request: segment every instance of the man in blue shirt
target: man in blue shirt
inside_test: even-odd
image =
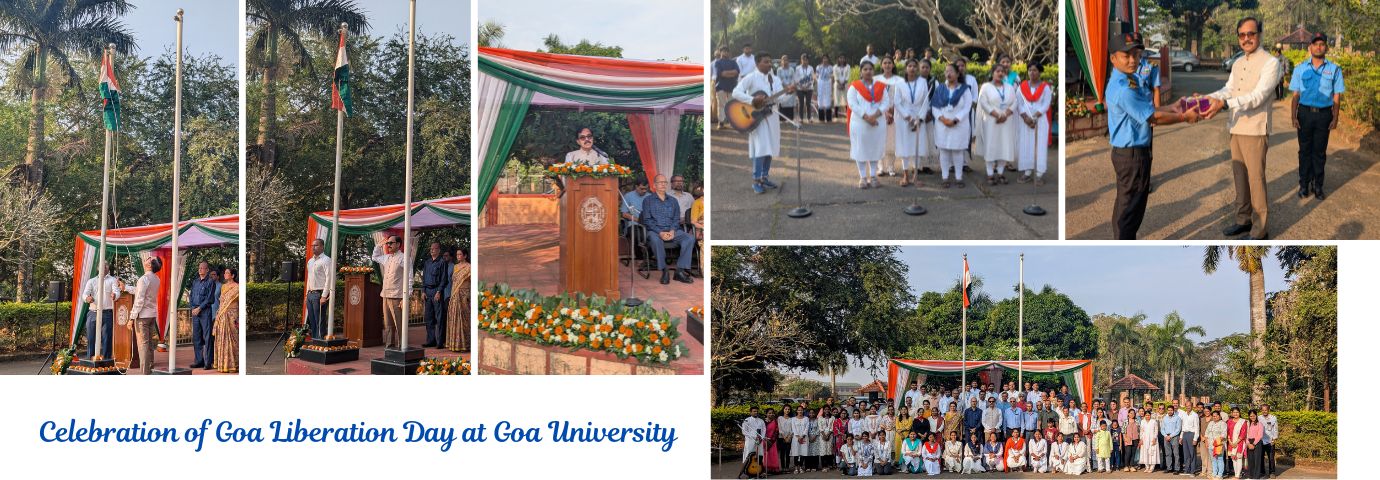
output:
[[[1003,427],[1006,431],[1006,438],[1021,436],[1021,431],[1023,424],[1023,410],[1019,402],[1008,403],[1008,408],[1003,410]]]
[[[634,189],[624,194],[622,203],[620,206],[620,212],[625,220],[635,222],[640,215],[643,202],[648,195],[650,195],[648,183],[644,179],[639,179],[636,184]]]
[[[714,80],[715,95],[717,115],[717,128],[721,129],[726,126],[725,119],[726,111],[724,107],[731,98],[731,94],[736,85],[741,72],[737,61],[729,57],[729,50],[725,47],[720,47],[717,52],[718,57],[712,65],[712,73]]]
[[[1165,416],[1161,420],[1160,433],[1164,440],[1164,464],[1166,472],[1174,472],[1183,469],[1180,463],[1183,458],[1180,451],[1180,435],[1182,427],[1182,419],[1177,413],[1175,405],[1169,405]]]
[[[1328,48],[1326,34],[1318,33],[1313,38],[1309,48],[1311,59],[1300,64],[1294,69],[1289,88],[1294,92],[1291,111],[1292,125],[1298,130],[1299,148],[1299,198],[1306,198],[1311,194],[1319,200],[1325,199],[1323,185],[1327,146],[1331,130],[1336,128],[1339,115],[1340,95],[1345,89],[1341,67],[1326,59]]]
[[[215,295],[216,283],[210,274],[210,268],[208,263],[204,261],[198,264],[198,275],[192,282],[188,303],[191,308],[192,326],[192,335],[194,350],[194,363],[189,367],[193,369],[199,368],[210,369],[214,358],[214,343],[212,339],[212,325],[214,318],[214,312],[211,307],[216,301]]]
[[[1153,105],[1157,108],[1161,106],[1161,84],[1159,67],[1156,62],[1151,61],[1148,54],[1143,51],[1136,69],[1136,75],[1141,84],[1150,89],[1153,101]]]
[[[963,424],[966,435],[964,439],[964,443],[970,443],[971,438],[974,433],[978,434],[978,438],[985,438],[982,423],[982,410],[978,408],[978,401],[976,397],[969,397],[969,407],[964,410],[963,415]]]
[[[1111,160],[1116,176],[1117,191],[1112,220],[1113,232],[1116,239],[1134,240],[1143,218],[1148,200],[1151,165],[1151,125],[1171,125],[1180,122],[1196,123],[1200,114],[1195,110],[1179,113],[1155,108],[1149,87],[1143,84],[1136,72],[1141,52],[1144,48],[1140,34],[1133,32],[1113,37],[1109,43],[1110,58],[1113,68],[1105,92],[1105,103],[1108,113],[1109,139],[1112,147]]]
[[[445,343],[446,313],[447,302],[444,297],[450,290],[450,279],[453,265],[441,256],[442,249],[439,243],[432,242],[429,249],[429,257],[424,260],[422,277],[424,298],[424,318],[427,335],[426,343],[422,344],[422,348],[443,347]]]
[[[664,175],[658,174],[654,179],[653,195],[648,195],[644,200],[638,221],[647,229],[647,236],[656,257],[658,269],[662,271],[661,284],[669,284],[671,276],[670,271],[666,268],[665,257],[666,243],[673,243],[679,246],[677,266],[674,276],[676,280],[685,283],[693,283],[692,279],[687,275],[693,255],[691,253],[695,240],[693,236],[678,228],[681,222],[682,209],[676,199],[666,194],[670,184]]]

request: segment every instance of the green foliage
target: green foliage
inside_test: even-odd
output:
[[[556,34],[552,33],[543,39],[543,44],[545,48],[545,52],[557,54],[567,54],[602,57],[622,58],[622,47],[618,46],[607,46],[597,42],[591,42],[586,39],[582,39],[578,44],[572,45],[564,44]]]
[[[70,302],[48,303],[32,302],[30,303],[0,303],[0,354],[27,353],[38,353],[50,351],[54,331],[53,320],[56,319],[56,336],[59,346],[67,343],[70,321]]]
[[[1337,414],[1332,412],[1306,411],[1281,411],[1273,413],[1278,417],[1280,426],[1280,437],[1276,443],[1279,456],[1329,461],[1337,461]]]
[[[244,318],[246,333],[282,332],[285,317],[291,327],[303,322],[304,282],[298,282],[291,284],[276,282],[241,283],[244,290],[247,309]],[[341,328],[344,311],[344,302],[337,301],[336,309],[337,328]],[[344,292],[344,281],[337,281],[336,292]]]

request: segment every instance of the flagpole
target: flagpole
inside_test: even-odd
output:
[[[337,266],[340,213],[340,189],[342,170],[343,127],[345,116],[345,111],[343,107],[337,111],[337,135],[334,174],[334,181],[330,253],[328,261],[330,277],[327,288],[328,304],[328,326],[325,340],[334,338],[334,318],[336,295],[335,289]],[[347,23],[341,23],[340,30],[342,44],[348,25]],[[315,308],[319,309],[319,305],[308,305],[308,308]],[[309,244],[308,251],[312,248]]]
[[[182,54],[183,10],[179,8],[175,18],[176,26],[176,51],[174,113],[173,152],[172,228],[169,279],[178,278],[179,253],[178,246],[178,225],[180,214],[180,160],[181,156],[180,141],[182,132],[181,125]],[[177,303],[180,285],[169,285],[169,311],[170,337],[168,341],[168,372],[176,372],[177,328]]]
[[[409,5],[408,73],[407,109],[406,116],[405,171],[404,224],[404,274],[405,294],[403,303],[401,341],[401,350],[406,351],[408,347],[408,334],[410,318],[410,308],[412,288],[412,262],[409,257],[416,254],[411,250],[412,232],[410,225],[412,169],[413,137],[413,103],[414,81],[415,14],[416,0],[410,0]]]
[[[961,358],[962,362],[961,379],[962,384],[961,389],[967,389],[966,374],[966,314],[967,306],[966,301],[962,305],[962,343]],[[961,288],[961,294],[966,300],[967,290],[967,258],[966,253],[963,255],[964,273],[964,277],[960,280]]]
[[[110,184],[110,165],[112,153],[111,149],[114,139],[113,130],[106,128],[102,180],[102,190],[99,249],[98,253],[97,294],[95,298],[96,316],[95,332],[96,344],[91,360],[103,359],[101,353],[103,349],[103,311],[102,304],[111,302],[106,299],[106,278],[110,270],[107,264],[106,254],[108,227],[108,209]],[[104,54],[106,62],[113,63],[113,57],[114,45],[109,43]]]
[[[1023,273],[1023,260],[1024,254],[1021,252],[1019,263],[1019,286],[1018,329],[1018,387],[1023,386],[1022,379],[1023,381],[1023,296],[1024,292]]]

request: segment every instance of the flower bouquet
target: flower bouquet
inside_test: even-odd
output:
[[[68,368],[72,363],[76,348],[74,344],[58,351],[50,368],[52,375],[65,375]]]
[[[299,356],[300,350],[306,341],[307,333],[307,326],[303,325],[292,331],[284,343],[284,353],[287,358],[295,358]]]
[[[579,294],[544,297],[531,290],[511,290],[505,285],[481,285],[478,318],[479,328],[492,334],[533,341],[539,344],[569,347],[573,350],[586,350],[610,353],[621,359],[631,358],[643,363],[667,364],[683,356],[688,352],[679,338],[678,321],[664,310],[656,310],[645,304],[633,307],[620,302],[609,302],[604,297]]]
[[[1066,100],[1066,116],[1073,118],[1083,118],[1089,116],[1090,113],[1083,99],[1078,97],[1072,97]]]

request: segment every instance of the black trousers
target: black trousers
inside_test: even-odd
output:
[[[795,107],[790,107],[780,106],[779,109],[780,113],[786,118],[794,120],[796,118],[795,111]]]
[[[1299,184],[1301,189],[1312,189],[1321,190],[1324,182],[1324,168],[1326,161],[1326,154],[1330,133],[1330,127],[1333,117],[1331,108],[1316,108],[1299,105],[1298,115],[1300,128],[1298,129],[1299,151]]]
[[[1267,475],[1274,475],[1276,471],[1275,464],[1275,447],[1273,443],[1262,444],[1263,450],[1263,454],[1266,458],[1266,460],[1262,462],[1262,467],[1263,466]]]
[[[1118,148],[1113,147],[1111,157],[1116,177],[1117,193],[1114,206],[1112,222],[1115,238],[1119,240],[1134,240],[1143,219],[1148,200],[1152,159],[1149,147]]]

